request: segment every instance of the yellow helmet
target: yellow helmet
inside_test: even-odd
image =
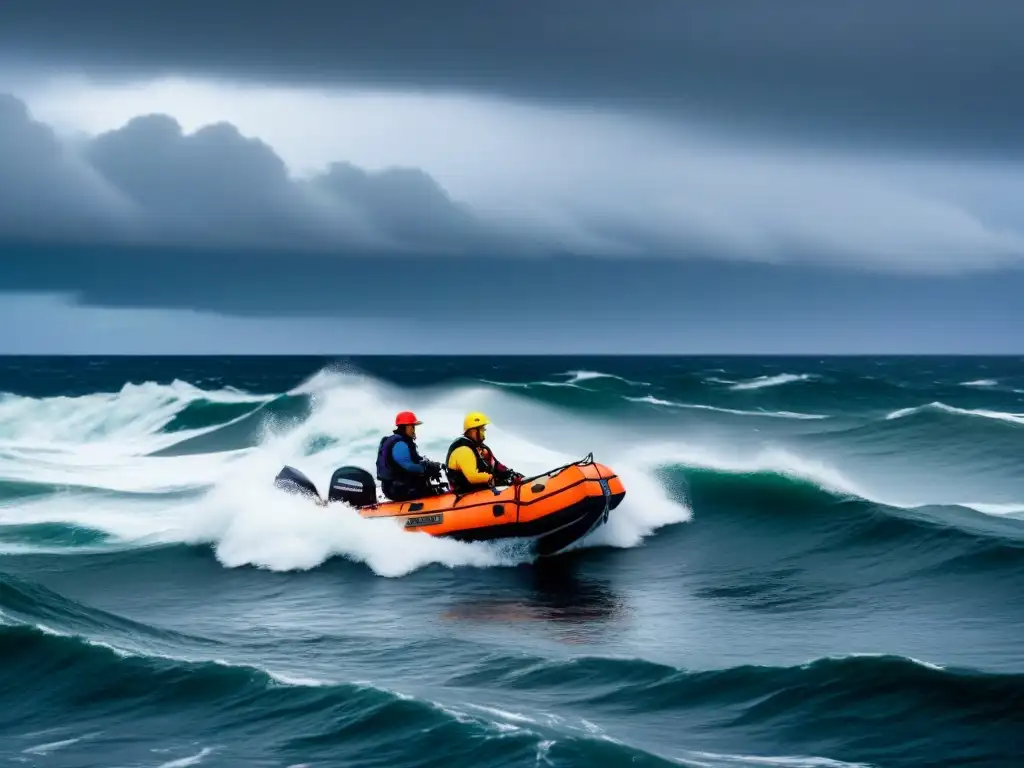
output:
[[[482,412],[472,412],[467,414],[464,420],[463,427],[464,432],[474,428],[481,427],[490,423],[489,419]]]

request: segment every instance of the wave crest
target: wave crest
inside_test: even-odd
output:
[[[221,395],[180,387],[149,387],[150,398],[139,403],[134,390],[104,403],[122,422],[135,424],[138,440],[109,454],[94,454],[93,445],[66,444],[48,461],[18,453],[0,467],[0,477],[68,487],[68,493],[23,500],[4,514],[3,525],[67,524],[108,534],[110,546],[168,544],[210,545],[221,563],[230,568],[247,565],[277,570],[310,569],[337,555],[365,564],[381,576],[401,576],[428,565],[484,567],[508,566],[522,562],[523,555],[502,544],[465,543],[405,532],[390,520],[368,520],[339,508],[324,509],[273,488],[272,480],[284,463],[297,466],[321,483],[337,465],[354,464],[372,468],[378,440],[388,430],[394,412],[413,407],[427,423],[419,443],[425,455],[442,455],[468,408],[486,410],[495,422],[490,441],[504,461],[526,473],[540,472],[592,451],[619,472],[627,486],[627,498],[604,527],[582,546],[634,547],[660,526],[689,520],[690,509],[669,497],[650,466],[632,461],[630,448],[610,435],[597,435],[597,445],[570,441],[558,446],[558,435],[586,435],[584,426],[565,413],[482,386],[407,391],[356,372],[321,371],[285,395],[308,403],[308,410],[254,414],[284,396],[250,396],[232,391],[222,397],[225,402],[251,401],[253,409],[218,426],[168,433],[163,428],[190,403],[220,401]],[[219,435],[248,419],[251,445],[205,452],[202,445],[215,446]],[[154,395],[168,404],[166,410],[140,427],[140,412],[151,408]],[[70,483],[91,487],[101,495],[85,505]],[[124,491],[145,495],[149,498],[118,498]],[[541,446],[534,429],[548,437]]]
[[[894,420],[929,412],[938,412],[952,415],[984,418],[1024,426],[1024,414],[1003,412],[984,409],[968,409],[951,406],[941,402],[935,401],[924,405],[899,409],[890,413],[885,417],[889,420]]]

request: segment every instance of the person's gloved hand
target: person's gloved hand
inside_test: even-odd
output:
[[[442,477],[443,465],[440,463],[427,459],[425,462],[427,468],[427,472],[430,477],[439,479]]]
[[[500,484],[509,485],[520,482],[525,477],[519,473],[512,470],[506,470],[500,477]]]

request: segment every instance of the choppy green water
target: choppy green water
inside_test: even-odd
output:
[[[346,362],[293,358],[0,359],[0,556],[0,759],[39,766],[298,766],[738,765],[1013,766],[1020,759],[1024,723],[1024,360],[1014,358],[754,359],[374,358]],[[420,449],[439,459],[469,409],[485,410],[495,423],[488,440],[502,459],[523,472],[537,472],[589,453],[618,470],[627,485],[627,500],[580,550],[541,564],[490,545],[446,542],[318,508],[272,489],[273,476],[284,462],[297,466],[322,486],[340,464],[372,465],[376,444],[398,409],[420,414]]]

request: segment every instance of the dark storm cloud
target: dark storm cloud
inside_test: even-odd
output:
[[[87,140],[76,152],[60,144],[49,127],[32,119],[21,101],[0,95],[0,238],[56,241],[199,245],[206,247],[297,248],[320,251],[354,247],[385,252],[397,249],[413,253],[432,248],[457,253],[501,241],[500,234],[483,226],[428,175],[416,169],[395,169],[370,173],[346,163],[333,163],[325,173],[300,182],[291,178],[283,161],[264,142],[244,137],[229,123],[214,124],[186,136],[174,119],[165,115],[139,116],[120,128]]]
[[[542,256],[559,253],[641,258],[709,256],[747,261],[831,264],[882,272],[959,273],[1022,265],[1024,235],[1018,230],[1024,177],[990,170],[978,176],[935,169],[939,184],[923,170],[904,178],[883,168],[828,159],[818,162],[689,148],[639,146],[628,131],[603,144],[563,129],[551,142],[570,154],[575,141],[585,147],[583,156],[566,162],[555,151],[501,157],[489,182],[501,188],[501,170],[534,163],[534,181],[513,178],[500,204],[470,206],[451,198],[429,174],[411,167],[372,172],[338,161],[313,178],[295,179],[273,149],[222,121],[187,134],[167,115],[143,115],[98,136],[60,143],[49,126],[33,120],[21,101],[0,95],[0,239],[15,242],[191,247],[235,263],[229,252],[304,253],[326,258],[364,254],[442,257]],[[998,192],[1010,203],[989,211]],[[149,261],[139,261],[132,268],[149,270]]]
[[[210,310],[254,321],[252,334],[261,335],[259,318],[328,317],[315,340],[300,332],[289,342],[280,332],[264,339],[222,343],[221,349],[346,351],[376,344],[374,351],[415,351],[435,353],[572,352],[814,352],[1020,352],[1024,317],[1024,274],[1012,271],[947,278],[895,277],[817,268],[653,259],[628,263],[590,258],[455,260],[318,259],[310,255],[241,253],[219,258],[193,251],[153,250],[21,248],[0,276],[0,291],[68,293],[89,306]],[[13,348],[26,330],[10,324],[0,329],[0,348]],[[153,338],[150,352],[182,348],[182,340],[168,338]],[[116,335],[101,336],[106,350],[118,347]],[[348,320],[355,320],[361,331],[351,331]]]
[[[33,236],[43,232],[56,239],[72,239],[83,231],[95,231],[98,222],[113,222],[117,217],[118,202],[103,195],[105,188],[87,166],[69,162],[60,144],[49,128],[31,120],[22,102],[0,93],[0,236]]]
[[[177,73],[293,83],[341,83],[404,88],[449,89],[568,103],[593,103],[728,122],[730,130],[794,136],[822,132],[834,139],[873,144],[896,140],[910,146],[953,145],[973,152],[1021,152],[1024,6],[1019,0],[870,0],[844,3],[815,0],[723,0],[719,2],[648,0],[640,4],[609,0],[549,0],[545,2],[373,0],[329,4],[258,0],[242,4],[181,0],[171,3],[140,3],[133,0],[53,0],[0,4],[0,48],[12,62],[69,67],[95,75],[115,77]]]

